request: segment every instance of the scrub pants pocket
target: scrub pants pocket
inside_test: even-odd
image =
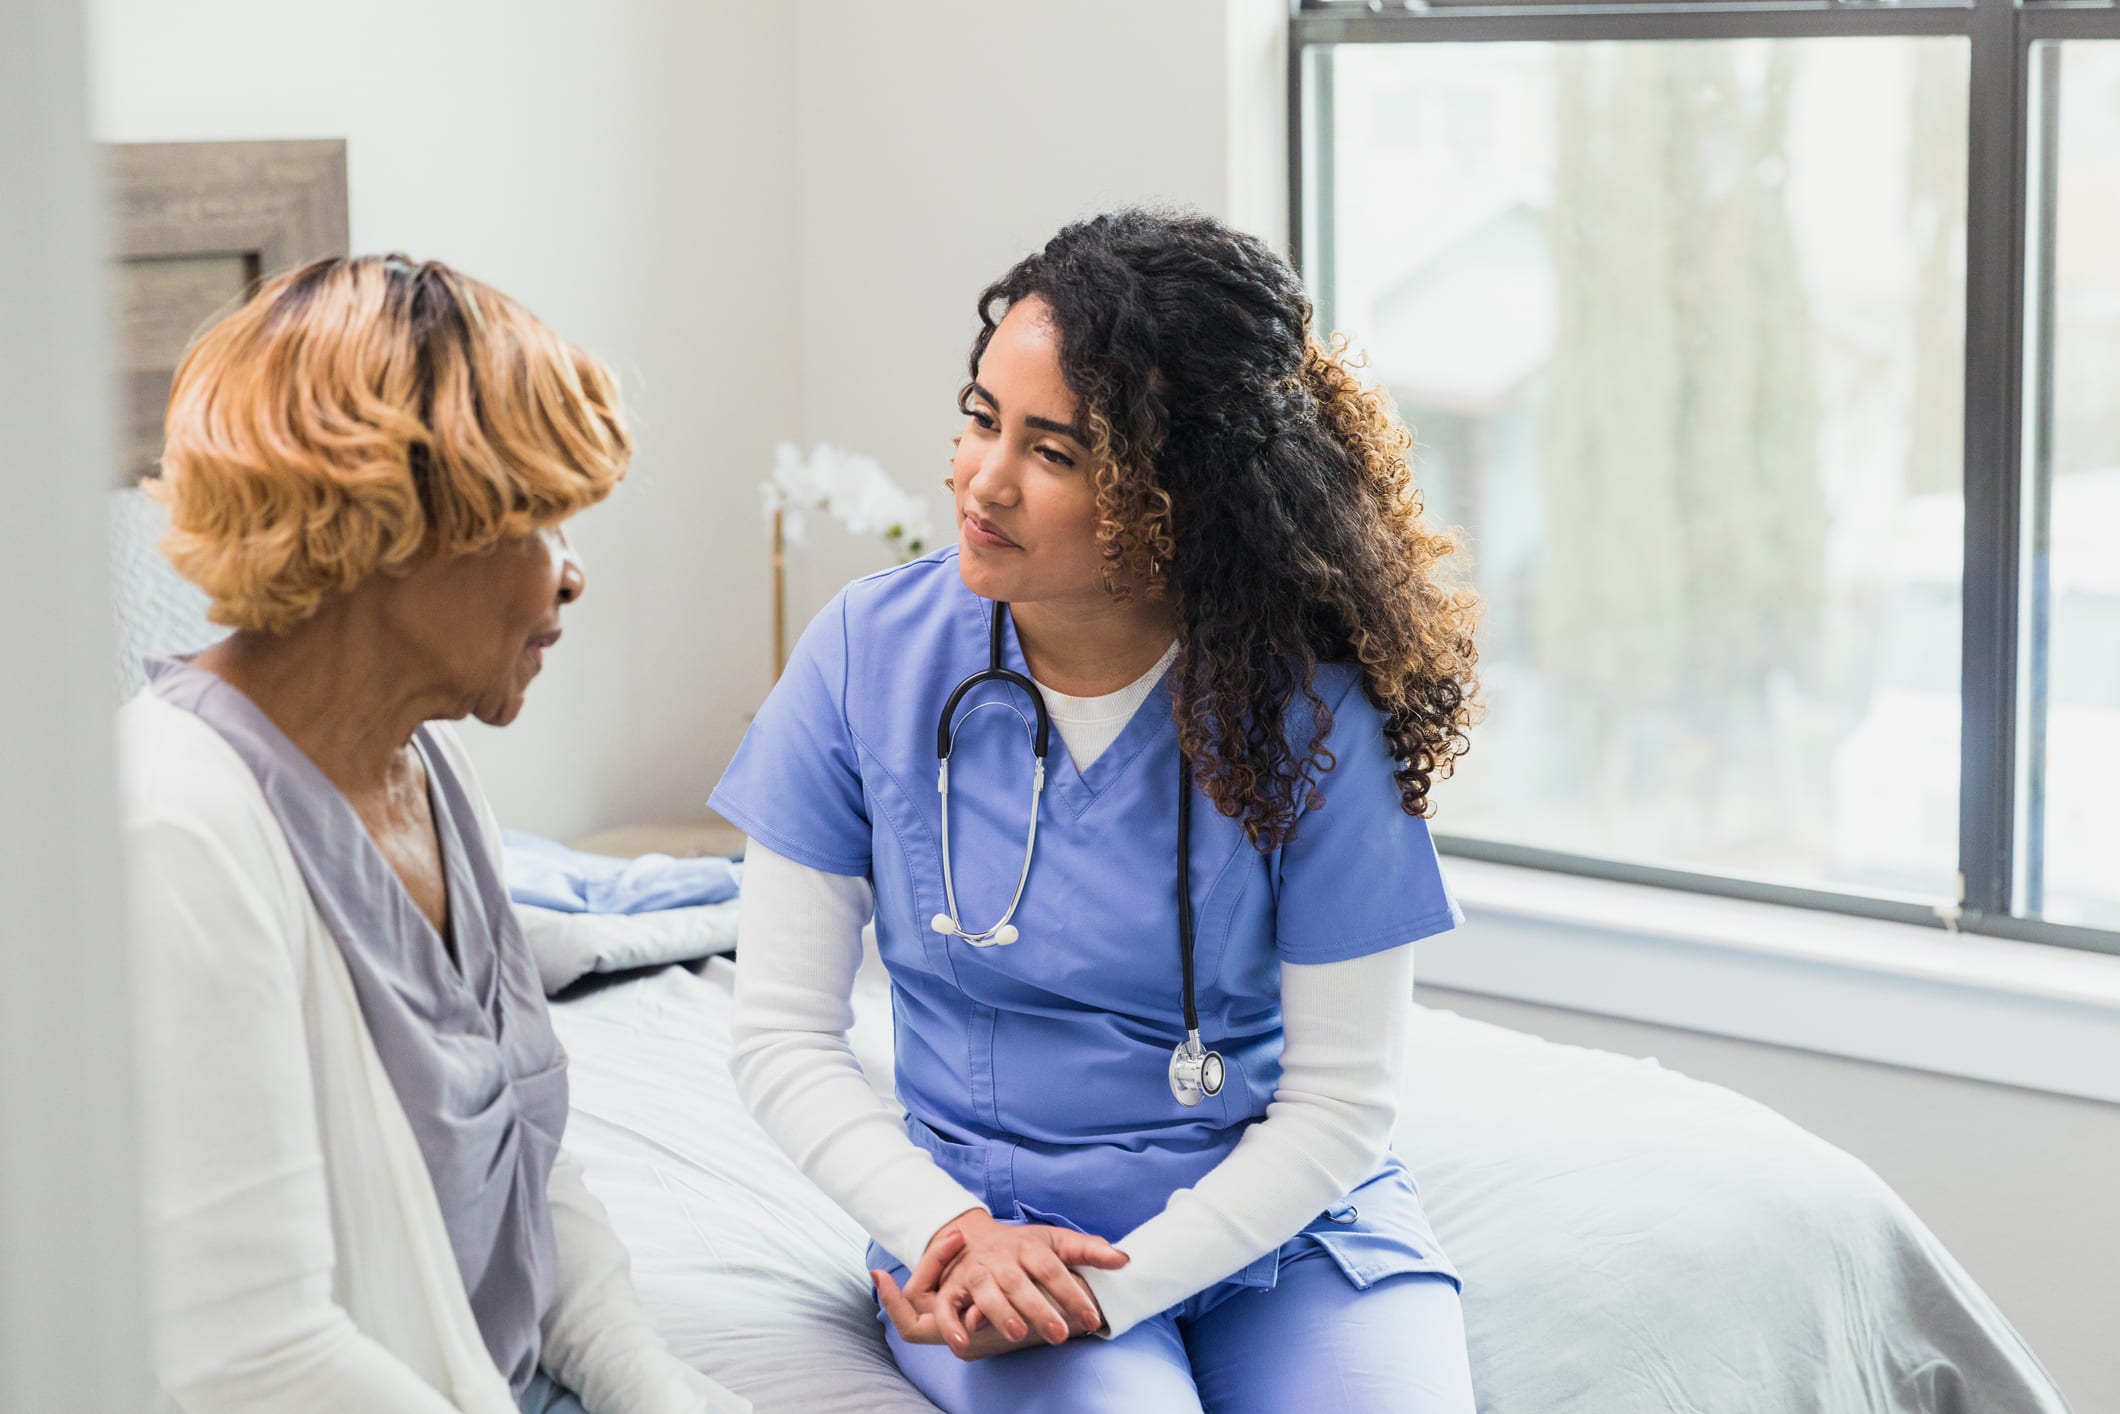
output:
[[[1284,1260],[1273,1289],[1238,1291],[1182,1328],[1199,1397],[1206,1414],[1247,1414],[1299,1410],[1307,1414],[1476,1414],[1458,1286],[1447,1275],[1414,1271],[1380,1278],[1364,1288],[1353,1285],[1326,1251],[1314,1247]]]

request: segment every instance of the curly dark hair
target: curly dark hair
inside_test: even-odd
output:
[[[1326,742],[1334,717],[1313,686],[1320,662],[1360,663],[1364,695],[1382,713],[1404,810],[1431,816],[1431,781],[1451,772],[1477,716],[1476,596],[1448,572],[1456,541],[1428,527],[1410,467],[1411,436],[1382,390],[1362,387],[1338,335],[1322,344],[1312,332],[1313,310],[1293,269],[1262,242],[1201,214],[1132,208],[1071,224],[982,292],[970,364],[973,373],[1007,308],[1034,296],[1049,305],[1060,338],[1062,371],[1090,429],[1106,589],[1122,598],[1138,581],[1173,604],[1180,644],[1172,685],[1180,737],[1202,790],[1263,851],[1290,839],[1301,811],[1324,805],[1317,781],[1335,765]],[[1297,693],[1309,705],[1309,741],[1286,739]]]

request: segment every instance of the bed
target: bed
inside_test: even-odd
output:
[[[1418,1174],[1434,1226],[1466,1278],[1467,1335],[1483,1414],[2059,1414],[2068,1407],[2025,1344],[1939,1242],[1882,1181],[1852,1158],[1744,1097],[1640,1061],[1554,1043],[1418,1006],[1396,1146]],[[753,1400],[758,1411],[928,1411],[933,1407],[897,1374],[881,1338],[863,1266],[864,1235],[777,1151],[741,1108],[725,1070],[735,963],[718,959],[593,986],[554,1005],[558,1028],[573,1057],[574,1113],[568,1138],[634,1254],[640,1292],[678,1352]],[[857,987],[854,1043],[875,1086],[888,1093],[891,1049],[887,983],[872,958]]]
[[[1437,1010],[1417,1008],[1396,1145],[1418,1175],[1432,1224],[1465,1277],[1468,1334],[1479,1407],[1488,1414],[2062,1414],[2068,1407],[2034,1357],[1985,1295],[1889,1188],[1855,1160],[1750,1100],[1640,1061],[1551,1043]],[[725,1066],[735,963],[717,956],[698,966],[590,978],[554,1004],[555,1023],[572,1056],[574,1108],[568,1138],[633,1253],[640,1291],[677,1352],[752,1399],[759,1414],[930,1411],[887,1356],[862,1263],[866,1237],[765,1138],[737,1100]],[[221,633],[154,548],[163,520],[138,491],[112,497],[111,550],[118,616],[120,694],[137,685],[141,656],[199,647]],[[857,985],[855,1045],[874,1085],[889,1093],[891,1045],[887,982],[872,953]],[[600,947],[568,948],[555,982],[640,953]]]

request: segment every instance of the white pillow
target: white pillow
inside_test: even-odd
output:
[[[108,552],[117,655],[115,666],[118,701],[134,695],[145,682],[144,661],[149,658],[193,652],[219,641],[229,630],[208,620],[209,596],[177,574],[160,549],[160,539],[169,529],[169,515],[137,487],[113,492],[108,500]]]
[[[629,914],[567,913],[521,903],[513,905],[538,967],[545,993],[552,996],[590,973],[607,973],[673,962],[688,961],[735,952],[739,898],[724,902]]]

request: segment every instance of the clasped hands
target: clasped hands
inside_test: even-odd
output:
[[[1115,1269],[1125,1266],[1129,1258],[1102,1238],[1057,1226],[1003,1223],[976,1208],[947,1223],[930,1241],[902,1290],[887,1271],[871,1271],[881,1304],[904,1341],[921,1344],[946,1344],[960,1359],[971,1361],[1040,1344],[1054,1345],[1103,1328],[1103,1317],[1089,1288],[1071,1267]]]

